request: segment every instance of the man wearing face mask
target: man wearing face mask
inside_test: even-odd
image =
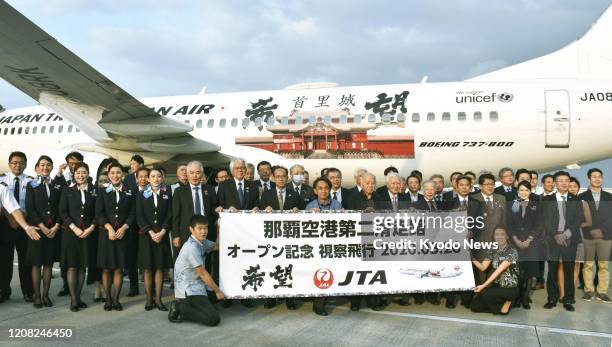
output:
[[[291,191],[296,193],[299,197],[300,202],[298,207],[300,210],[304,210],[307,204],[314,199],[314,193],[313,188],[309,186],[304,183],[304,166],[297,164],[290,167],[291,182],[287,184],[287,191]]]

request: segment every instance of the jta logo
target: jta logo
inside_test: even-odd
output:
[[[387,284],[386,275],[385,271],[381,270],[377,271],[372,275],[373,271],[366,271],[363,270],[359,271],[348,271],[346,277],[343,282],[337,284],[340,286],[344,286],[348,285],[352,282],[353,276],[355,273],[359,276],[358,280],[357,285],[364,285],[368,276],[371,277],[367,284],[367,285],[371,285],[377,282],[381,284]]]
[[[332,271],[326,268],[320,268],[314,273],[313,280],[315,286],[321,289],[326,289],[332,286],[332,285],[334,281],[334,277]]]

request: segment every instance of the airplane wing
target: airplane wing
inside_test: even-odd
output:
[[[193,129],[191,125],[159,115],[104,76],[4,1],[0,1],[0,76],[7,81],[43,105],[51,109],[74,124],[104,147],[126,150],[152,151],[166,153],[205,153],[216,152],[221,149],[218,145],[197,139],[188,134]]]

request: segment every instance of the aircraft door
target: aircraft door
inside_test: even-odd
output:
[[[545,93],[546,120],[545,129],[545,146],[548,148],[568,148],[569,146],[571,122],[570,105],[569,94],[567,90],[547,90]]]

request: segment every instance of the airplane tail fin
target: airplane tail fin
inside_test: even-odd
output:
[[[612,79],[612,46],[611,42],[612,32],[612,7],[611,5],[581,38],[552,53],[521,63],[504,68],[468,79],[468,81],[497,81],[502,80],[545,79],[574,78],[597,79]]]

